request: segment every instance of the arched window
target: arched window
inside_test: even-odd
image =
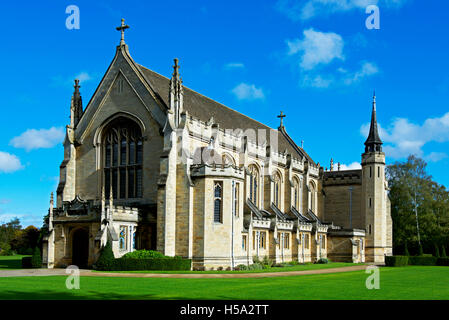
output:
[[[310,203],[309,207],[312,212],[316,213],[316,188],[314,183],[312,181],[309,186],[310,198]]]
[[[141,131],[139,126],[134,122],[125,118],[119,118],[111,123],[106,129],[103,142],[104,148],[104,155],[103,159],[105,196],[109,199],[111,185],[112,187],[113,198],[117,199],[138,198],[142,197],[143,190],[142,187],[142,180],[143,144]]]
[[[300,195],[301,197],[300,189],[300,185],[299,178],[298,180],[295,176],[293,179],[293,188],[292,203],[293,207],[298,210],[301,210],[300,205]]]
[[[280,203],[281,185],[281,178],[279,173],[276,173],[274,177],[274,203],[279,209]]]
[[[259,172],[256,166],[254,165],[250,165],[249,167],[249,171],[250,173],[248,179],[249,177],[249,197],[250,201],[254,203],[257,207],[258,203],[258,196],[259,176]]]
[[[214,187],[214,222],[222,223],[222,200],[223,190],[222,183],[220,182],[215,182]]]

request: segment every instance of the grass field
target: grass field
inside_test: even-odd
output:
[[[187,279],[141,278],[81,277],[79,290],[67,290],[65,286],[66,276],[0,278],[0,299],[248,299],[252,300],[265,299],[273,300],[282,299],[304,300],[325,299],[344,299],[359,300],[382,299],[449,299],[449,271],[447,267],[408,266],[399,268],[380,267],[380,290],[369,290],[364,286],[368,275],[363,271],[285,277],[259,278],[222,279]]]
[[[0,270],[5,269],[21,269],[22,267],[21,263],[22,257],[26,257],[26,255],[16,255],[12,256],[0,256]]]

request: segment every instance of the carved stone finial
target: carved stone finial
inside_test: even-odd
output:
[[[338,163],[338,171],[340,171],[341,167],[341,165],[339,161]]]
[[[331,158],[330,163],[330,171],[333,171],[334,163],[333,158]]]

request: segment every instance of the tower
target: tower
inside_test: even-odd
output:
[[[372,114],[369,135],[365,143],[365,151],[362,155],[362,215],[364,216],[366,232],[365,252],[366,262],[384,263],[384,257],[387,252],[387,200],[385,176],[385,155],[382,151],[382,142],[379,136],[378,129],[376,111],[376,98],[374,93],[372,105]]]

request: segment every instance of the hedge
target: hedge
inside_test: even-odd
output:
[[[396,267],[409,265],[408,264],[409,262],[409,257],[407,256],[386,256],[385,259],[385,264],[388,266]]]
[[[448,258],[441,257],[437,259],[436,264],[436,265],[441,266],[449,266],[449,258]]]
[[[418,265],[435,266],[436,264],[437,259],[436,257],[428,256],[412,256],[410,257],[409,258],[409,265]]]
[[[22,268],[32,268],[32,257],[23,257],[22,260]]]
[[[97,270],[110,271],[129,271],[148,270],[171,271],[187,271],[191,270],[191,259],[169,258],[160,258],[138,259],[122,258],[112,260],[109,264],[101,266],[97,266]]]
[[[449,266],[449,258],[439,258],[431,256],[385,256],[385,264],[388,266],[393,266],[395,267],[400,266],[413,265],[436,266],[434,265],[441,266]]]

